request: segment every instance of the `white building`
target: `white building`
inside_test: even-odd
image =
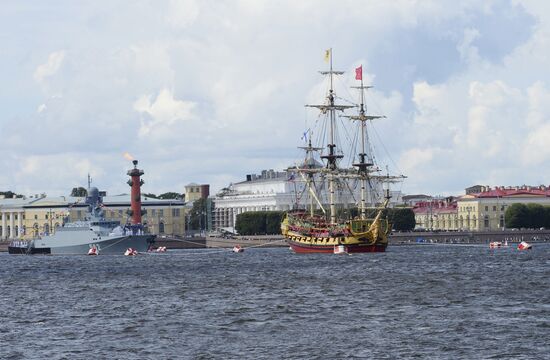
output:
[[[290,175],[286,172],[277,172],[273,170],[263,170],[260,175],[253,174],[246,177],[246,181],[232,184],[220,191],[214,199],[213,224],[214,229],[224,229],[234,231],[237,215],[245,212],[256,211],[286,211],[296,208],[297,204],[313,204],[315,208],[319,208],[319,203],[308,192],[303,178],[298,178],[298,174]],[[337,195],[336,204],[340,207],[356,207],[360,200],[360,186],[358,180],[349,180],[339,184],[340,191],[335,192],[346,195]],[[324,208],[328,210],[328,188],[317,187],[318,198]],[[400,192],[391,192],[392,203],[400,202],[401,196]]]

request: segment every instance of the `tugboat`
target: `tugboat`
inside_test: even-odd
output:
[[[354,87],[360,90],[360,105],[336,103],[341,98],[336,95],[333,84],[337,75],[343,75],[342,71],[333,70],[332,61],[332,49],[326,51],[324,59],[330,63],[329,71],[321,71],[329,80],[328,93],[323,104],[305,106],[316,108],[321,112],[316,122],[321,126],[318,146],[312,146],[312,130],[308,129],[304,134],[303,138],[309,137],[308,145],[300,148],[306,151],[305,160],[301,164],[288,169],[290,179],[304,183],[303,192],[297,196],[297,201],[294,209],[286,213],[281,224],[281,231],[291,249],[297,253],[325,253],[340,254],[362,252],[385,252],[388,242],[388,236],[392,227],[390,222],[384,214],[390,199],[388,187],[383,200],[380,193],[373,194],[382,187],[376,185],[401,181],[405,176],[378,175],[379,169],[374,163],[374,158],[367,131],[367,123],[385,116],[367,115],[364,100],[364,91],[372,86],[363,86],[362,65],[356,69],[355,79],[360,81],[360,86]],[[353,167],[341,167],[343,157],[342,144],[337,144],[340,120],[336,114],[352,108],[359,108],[358,115],[345,115],[356,127],[355,134],[347,135],[358,149]],[[354,217],[337,208],[336,200],[351,199],[358,210],[358,215]],[[355,204],[355,196],[350,186],[354,182],[360,185],[360,204]],[[321,190],[325,193],[328,188],[328,199],[322,199]],[[304,207],[299,201],[310,202]],[[368,196],[372,206],[367,208]],[[368,209],[372,213],[369,218]]]
[[[86,199],[87,209],[87,216],[85,220],[65,223],[63,227],[58,227],[54,234],[27,241],[21,240],[13,241],[8,248],[9,254],[80,254],[123,255],[128,248],[132,248],[139,252],[145,252],[155,241],[156,235],[147,234],[141,222],[141,197],[140,188],[144,181],[139,178],[144,174],[142,170],[137,169],[137,160],[133,160],[134,169],[127,171],[132,179],[127,182],[132,187],[131,196],[131,223],[123,226],[117,221],[109,221],[104,218],[103,204],[97,188],[93,187],[89,188]]]

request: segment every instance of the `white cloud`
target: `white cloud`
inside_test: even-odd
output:
[[[184,191],[175,187],[194,181],[211,183],[213,192],[231,180],[240,181],[245,174],[292,163],[300,154],[296,149],[303,129],[317,118],[302,106],[317,100],[326,87],[316,72],[326,65],[322,60],[323,49],[333,46],[336,68],[350,70],[363,63],[366,81],[375,86],[367,95],[369,110],[389,117],[375,122],[376,130],[403,173],[409,177],[402,189],[407,192],[455,192],[475,182],[497,181],[502,184],[527,183],[550,178],[546,164],[549,156],[542,139],[547,135],[550,110],[548,59],[550,55],[550,12],[546,3],[538,1],[510,3],[495,1],[425,1],[361,2],[344,0],[337,4],[313,1],[232,1],[198,2],[192,1],[140,2],[129,7],[127,2],[101,2],[83,6],[63,7],[38,3],[31,5],[41,17],[26,13],[6,20],[0,28],[14,42],[5,44],[10,56],[0,59],[0,68],[10,69],[1,97],[9,100],[0,110],[1,149],[4,153],[0,165],[14,174],[0,177],[0,188],[27,189],[39,186],[36,192],[69,187],[83,179],[82,172],[101,168],[97,177],[101,187],[123,191],[126,164],[120,155],[126,150],[139,159],[146,172],[148,190]],[[346,74],[337,94],[347,98],[356,95],[347,89],[354,74]],[[35,177],[42,173],[56,181],[37,184]],[[23,34],[15,31],[23,21],[34,23]],[[509,28],[526,30],[524,38],[505,31]],[[52,14],[58,14],[63,26],[52,26]],[[77,163],[88,170],[75,169]]]
[[[65,57],[65,50],[61,50],[51,53],[48,57],[48,61],[44,64],[39,65],[36,69],[34,73],[34,79],[39,83],[43,82],[45,78],[52,76],[57,73],[62,64]]]
[[[162,133],[169,134],[173,132],[174,126],[177,122],[188,121],[193,119],[193,110],[196,105],[192,102],[179,100],[175,99],[172,93],[167,89],[162,89],[153,102],[151,101],[152,95],[142,95],[134,104],[134,109],[139,112],[150,115],[142,118],[141,125],[139,132],[139,137],[153,136],[157,136]]]

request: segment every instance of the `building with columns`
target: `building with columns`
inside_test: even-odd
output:
[[[85,198],[68,196],[54,197],[48,197],[45,194],[27,198],[0,199],[0,240],[17,239],[30,239],[55,233],[57,227],[62,226],[67,222],[86,219],[87,213],[87,206],[84,202]],[[159,235],[170,235],[183,236],[185,232],[185,218],[186,212],[183,200],[165,200],[142,197],[143,222],[151,233]],[[104,215],[107,220],[118,221],[123,224],[129,221],[128,210],[130,210],[130,194],[103,197],[103,207]]]
[[[318,209],[318,205],[307,190],[305,181],[284,171],[264,170],[259,174],[246,175],[246,180],[238,183],[231,184],[222,190],[215,196],[212,219],[212,229],[217,230],[223,229],[225,230],[234,231],[237,215],[245,212],[256,211],[287,211],[295,208],[297,203],[304,204],[312,204]],[[337,186],[342,190],[352,190],[352,192],[346,191],[340,191],[335,203],[340,207],[356,207],[360,198],[360,186],[356,180],[350,180]],[[318,189],[318,197],[324,207],[328,209],[328,188]],[[391,191],[392,205],[401,200],[401,193]]]
[[[492,231],[506,228],[505,219],[505,210],[513,203],[535,203],[550,207],[550,188],[545,186],[520,186],[510,187],[498,186],[494,188],[487,186],[476,185],[466,189],[466,194],[457,198],[433,199],[417,203],[413,209],[417,227],[429,230],[438,230],[451,231],[455,230],[472,231]]]

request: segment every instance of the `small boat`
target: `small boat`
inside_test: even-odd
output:
[[[523,241],[518,245],[517,249],[520,250],[530,250],[532,249],[532,245],[524,241]]]
[[[133,256],[138,255],[138,251],[137,250],[132,248],[128,248],[125,252],[124,255],[127,256]]]
[[[232,250],[235,254],[236,253],[244,252],[244,248],[243,248],[239,245],[235,245]]]
[[[490,242],[489,245],[490,249],[501,248],[503,246],[502,242],[496,241],[492,241],[494,242]]]
[[[162,252],[166,252],[167,250],[168,249],[164,246],[159,246],[161,247],[158,247],[155,251],[158,253]]]
[[[99,255],[99,252],[96,246],[95,245],[91,247],[88,252],[87,255]]]

